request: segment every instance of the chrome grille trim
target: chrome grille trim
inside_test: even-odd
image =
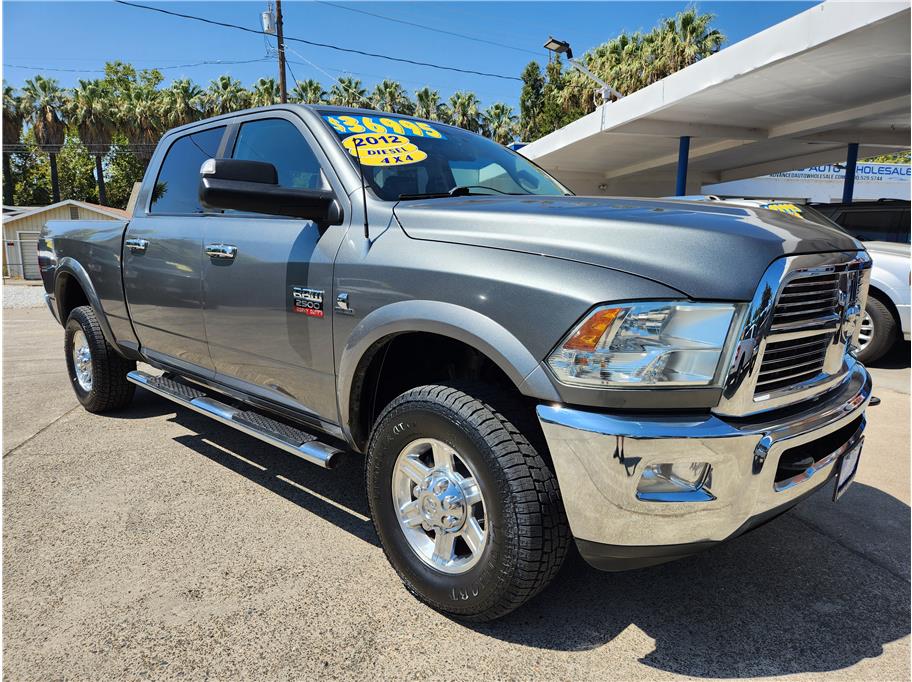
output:
[[[744,316],[739,337],[735,342],[720,401],[714,413],[729,416],[744,416],[786,406],[811,398],[832,388],[843,381],[857,361],[846,351],[849,343],[856,341],[858,324],[865,302],[870,275],[871,259],[865,251],[792,256],[775,260],[766,271]]]

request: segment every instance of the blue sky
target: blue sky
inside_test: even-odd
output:
[[[417,60],[517,76],[529,59],[548,60],[541,46],[549,34],[570,42],[578,55],[624,31],[648,30],[662,18],[688,7],[688,2],[333,2],[340,5],[498,43],[508,47],[467,40],[369,16],[323,3],[283,1],[286,35]],[[79,78],[95,78],[108,60],[127,60],[139,68],[162,67],[167,81],[186,76],[202,84],[225,72],[249,85],[259,77],[277,75],[274,60],[245,64],[172,67],[212,60],[254,60],[267,56],[263,37],[107,2],[45,2],[3,1],[3,79],[17,86],[38,72],[58,79],[63,86],[73,86]],[[291,68],[297,79],[318,78],[328,88],[332,81],[313,64],[333,76],[350,75],[360,78],[368,88],[384,78],[397,79],[410,91],[426,85],[439,90],[444,98],[459,89],[474,90],[486,105],[498,100],[518,106],[519,82],[434,70],[289,42]],[[716,14],[715,24],[732,44],[813,6],[816,2],[744,2],[696,2],[699,10]],[[264,2],[159,2],[135,0],[147,4],[258,29]],[[50,67],[77,71],[52,71]]]

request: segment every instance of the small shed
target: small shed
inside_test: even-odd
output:
[[[30,279],[40,279],[37,258],[37,241],[41,230],[46,222],[53,220],[121,220],[128,218],[129,214],[120,209],[68,199],[51,205],[35,207],[27,206],[3,206],[2,218],[4,244],[3,257],[3,276],[8,277]]]

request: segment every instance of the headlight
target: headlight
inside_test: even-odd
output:
[[[735,312],[735,305],[730,304],[666,301],[616,304],[601,306],[587,316],[548,358],[548,364],[562,382],[586,386],[633,387],[655,386],[662,387],[717,385],[728,334]]]

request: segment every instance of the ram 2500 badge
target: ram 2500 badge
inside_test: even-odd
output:
[[[647,566],[691,554],[751,530],[830,482],[835,497],[852,481],[861,448],[871,379],[854,355],[871,263],[860,243],[844,233],[765,209],[664,200],[574,197],[559,182],[519,155],[478,136],[448,125],[369,110],[283,105],[212,118],[167,132],[151,159],[130,221],[50,221],[42,233],[38,254],[50,310],[64,327],[66,358],[76,397],[92,413],[126,408],[137,385],[320,466],[332,467],[346,451],[366,455],[366,490],[373,522],[388,559],[412,594],[437,609],[462,619],[487,620],[502,616],[539,592],[556,575],[572,540],[589,563],[606,571]]]

